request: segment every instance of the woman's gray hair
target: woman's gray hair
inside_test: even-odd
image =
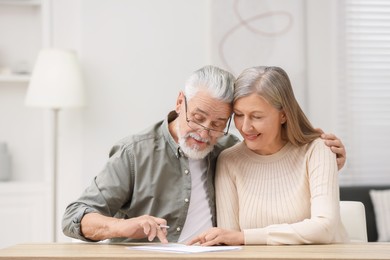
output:
[[[261,66],[245,69],[237,79],[235,85],[234,102],[241,98],[248,96],[252,94],[256,94],[264,98],[267,102],[280,111],[284,111],[287,121],[282,125],[283,137],[295,145],[301,145],[306,144],[319,137],[320,135],[319,131],[313,128],[310,122],[300,107],[294,95],[290,80],[286,72],[281,67],[272,67]]]
[[[278,110],[283,109],[282,98],[287,98],[290,102],[294,102],[295,100],[291,84],[288,76],[286,72],[282,69],[278,67],[273,67],[260,66],[256,67],[249,68],[243,71],[235,83],[234,102],[238,99],[243,97],[248,96],[254,93],[264,97],[272,105]]]
[[[195,96],[200,90],[205,90],[209,92],[212,97],[224,102],[232,103],[234,95],[234,87],[235,77],[230,73],[217,67],[209,65],[202,68],[196,71],[190,76],[185,85],[185,94],[188,100]]]

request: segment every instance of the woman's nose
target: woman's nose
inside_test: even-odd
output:
[[[249,118],[244,118],[243,121],[242,127],[242,131],[246,132],[247,131],[251,129],[252,128],[252,124],[251,120],[247,119]]]

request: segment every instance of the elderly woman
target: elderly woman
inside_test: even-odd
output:
[[[234,122],[244,141],[222,152],[218,160],[216,176],[217,220],[218,227],[210,229],[193,239],[189,244],[199,243],[205,245],[226,244],[230,245],[249,244],[267,244],[271,245],[290,244],[319,244],[347,242],[348,238],[340,219],[338,173],[337,169],[336,156],[324,143],[320,138],[321,133],[313,127],[303,112],[295,98],[289,78],[285,71],[278,67],[253,67],[245,70],[238,78],[235,84],[234,107]]]

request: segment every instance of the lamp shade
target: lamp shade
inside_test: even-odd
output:
[[[34,67],[26,97],[26,106],[34,106],[52,108],[79,107],[84,105],[84,88],[83,79],[79,62],[75,51],[62,49],[52,49],[41,49]]]

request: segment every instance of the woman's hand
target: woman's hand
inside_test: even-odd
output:
[[[190,245],[197,244],[204,246],[221,245],[240,245],[244,244],[244,236],[243,232],[230,230],[227,230],[219,228],[212,228],[202,233],[186,244]]]

